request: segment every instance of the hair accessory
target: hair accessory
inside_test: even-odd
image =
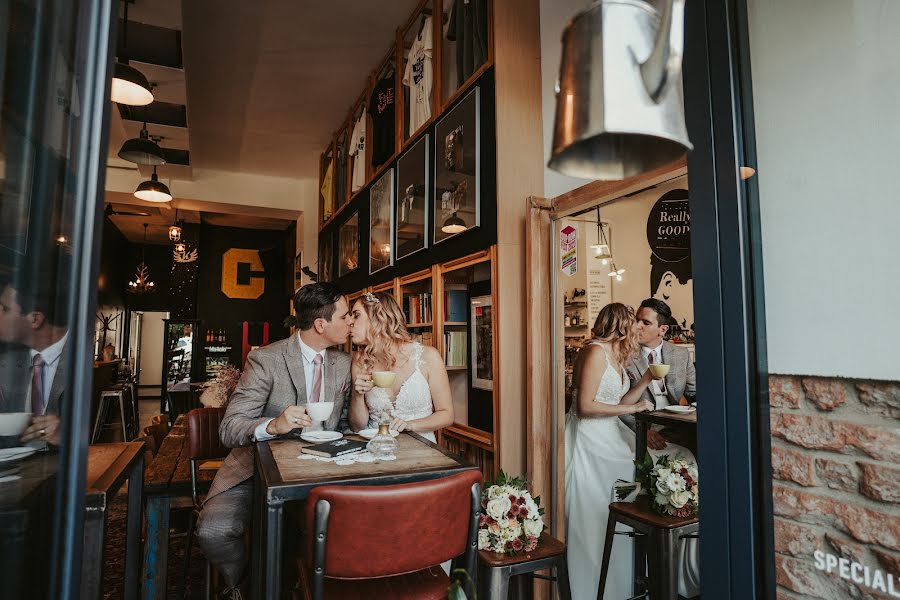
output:
[[[380,303],[380,301],[374,294],[366,292],[364,295],[366,299],[369,303]]]

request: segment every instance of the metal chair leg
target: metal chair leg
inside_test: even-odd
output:
[[[613,541],[614,541],[615,529],[617,522],[614,514],[610,512],[607,525],[604,546],[603,555],[601,561],[601,572],[597,596],[597,600],[603,600],[608,573]]]
[[[650,595],[650,600],[678,600],[677,590],[678,574],[674,564],[678,541],[677,530],[671,530],[655,529],[651,535],[651,546],[647,555],[649,565],[648,584]]]
[[[479,575],[479,584],[481,587],[481,592],[478,597],[484,600],[507,600],[509,592],[510,569],[507,567],[483,568]]]
[[[101,429],[101,425],[104,421],[105,411],[107,404],[106,396],[101,393],[97,414],[91,438],[91,443],[95,443],[98,438],[98,434]]]
[[[129,437],[126,422],[126,416],[124,398],[124,392],[119,392],[118,394],[120,417],[122,428],[122,441],[125,442],[129,441]]]
[[[567,565],[567,554],[563,554],[557,561],[556,570],[556,580],[558,596],[559,600],[571,600],[571,593]]]

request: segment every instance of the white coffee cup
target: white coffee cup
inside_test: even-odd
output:
[[[15,413],[0,413],[0,436],[20,436],[31,422],[32,414],[28,412],[19,412]]]
[[[334,402],[317,402],[307,404],[306,407],[307,413],[314,422],[327,420],[333,411]]]

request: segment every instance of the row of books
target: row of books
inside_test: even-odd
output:
[[[428,292],[417,294],[412,294],[404,296],[404,309],[406,316],[407,322],[411,324],[424,323],[428,323],[432,322],[432,294]]]
[[[461,331],[448,331],[444,333],[444,346],[445,350],[444,354],[446,367],[463,367],[467,366],[467,331],[463,330]]]
[[[444,294],[444,320],[450,322],[468,322],[468,304],[466,286],[458,284],[448,284],[445,289]]]

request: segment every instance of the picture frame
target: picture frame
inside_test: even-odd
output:
[[[430,137],[427,133],[420,139],[397,161],[397,191],[394,211],[396,216],[395,237],[396,261],[428,248],[427,224],[429,219],[430,195],[430,178],[429,159]]]
[[[369,250],[370,274],[375,273],[394,264],[394,168],[390,167],[372,186],[369,191],[370,221],[370,246]]]
[[[333,273],[333,236],[331,232],[320,234],[318,261],[318,270],[317,274],[319,282],[331,282]]]
[[[338,236],[339,240],[338,267],[338,276],[342,277],[356,270],[359,265],[359,211],[356,211],[340,226]]]
[[[480,226],[481,162],[480,148],[481,144],[480,88],[476,86],[435,125],[434,142],[435,172],[432,199],[434,220],[432,241],[436,244],[472,228]]]
[[[471,359],[471,379],[473,388],[491,391],[493,390],[493,358],[492,354],[493,340],[493,322],[492,295],[470,297],[469,332]]]

